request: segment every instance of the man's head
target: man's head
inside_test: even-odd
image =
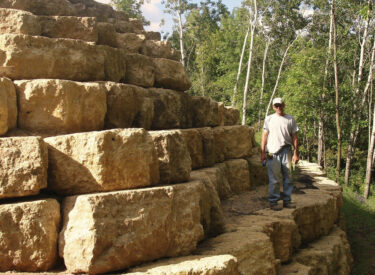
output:
[[[278,115],[284,115],[284,112],[283,112],[285,105],[283,100],[281,99],[283,98],[274,98],[273,101],[273,108]]]

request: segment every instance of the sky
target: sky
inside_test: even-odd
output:
[[[149,31],[156,31],[164,33],[169,32],[170,34],[172,27],[173,22],[170,15],[163,13],[163,7],[161,4],[161,0],[151,0],[150,3],[145,3],[142,8],[142,11],[145,18],[151,22],[150,26],[145,26],[145,29]],[[235,7],[239,7],[241,2],[240,0],[222,0],[222,3],[226,5],[231,12]],[[94,0],[101,3],[109,4],[111,0]],[[164,17],[165,25],[161,27],[160,26],[161,21]],[[197,3],[201,2],[198,0],[194,0],[191,2]]]

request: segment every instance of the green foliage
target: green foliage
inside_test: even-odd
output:
[[[141,19],[144,25],[150,25],[150,21],[146,20],[141,11],[141,6],[145,3],[145,0],[111,0],[112,4],[114,4],[117,9],[126,12],[131,17]],[[147,3],[149,1],[147,0],[146,0]]]

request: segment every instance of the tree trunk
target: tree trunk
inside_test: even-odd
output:
[[[288,46],[283,55],[283,56],[279,69],[278,74],[274,88],[269,102],[267,107],[266,112],[265,118],[268,116],[269,110],[272,103],[273,98],[277,90],[278,84],[281,74],[282,68],[286,58],[288,52],[290,48],[294,43],[297,39],[298,38],[298,34],[297,36]]]
[[[246,116],[247,100],[249,83],[250,77],[251,65],[253,49],[253,44],[255,29],[257,17],[257,4],[256,0],[254,0],[254,19],[251,25],[251,35],[249,51],[249,58],[247,72],[243,96],[242,118],[242,125],[246,125]]]
[[[181,6],[181,1],[179,0],[178,3],[178,11],[177,11],[179,27],[179,33],[180,47],[181,57],[181,61],[185,68],[185,58],[184,49],[183,36],[183,32],[182,21],[180,8]]]
[[[260,124],[262,112],[263,97],[265,82],[265,74],[266,60],[270,41],[269,37],[266,42],[266,43],[263,60],[262,69],[262,83],[260,96],[259,105],[258,122],[258,132],[260,129]]]
[[[335,88],[335,115],[336,119],[337,139],[337,153],[336,174],[336,180],[338,183],[341,167],[341,133],[340,118],[339,111],[340,103],[339,99],[338,80],[337,56],[337,45],[336,40],[337,34],[335,18],[335,10],[334,5],[335,1],[333,0],[332,0],[331,5],[331,14],[333,30],[333,60],[334,66]]]
[[[240,60],[235,84],[233,92],[232,101],[232,107],[235,107],[236,103],[236,99],[237,95],[238,84],[242,70],[242,65],[245,51],[248,37],[250,31],[251,23],[251,19],[250,17],[249,24],[248,29],[247,29],[244,40],[242,48]]]
[[[365,88],[362,99],[361,104],[359,97],[361,83],[362,79],[364,64],[364,57],[365,47],[368,35],[368,31],[370,16],[370,8],[371,0],[368,0],[368,8],[367,19],[365,23],[365,27],[364,31],[361,45],[360,56],[357,80],[355,87],[353,85],[354,94],[353,92],[354,97],[352,101],[353,103],[352,114],[352,118],[351,120],[353,124],[351,128],[347,154],[346,159],[345,180],[345,184],[349,185],[351,165],[352,159],[354,155],[356,147],[357,134],[355,134],[359,132],[359,120],[362,112],[362,108],[365,102],[366,96],[370,82],[368,81]],[[373,60],[374,50],[372,54],[371,60]],[[373,47],[374,49],[375,43]]]

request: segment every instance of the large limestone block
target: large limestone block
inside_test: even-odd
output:
[[[268,183],[268,176],[267,167],[264,167],[260,161],[260,153],[258,150],[259,147],[255,149],[257,150],[253,150],[253,155],[250,156],[245,159],[248,161],[249,169],[250,181],[251,187],[254,187],[262,185],[267,185]]]
[[[141,34],[129,33],[116,33],[116,43],[118,48],[124,48],[127,52],[132,53],[140,53],[143,44],[145,40],[145,35]]]
[[[48,270],[53,267],[57,259],[57,242],[60,219],[60,207],[58,202],[53,199],[47,199],[45,200],[33,201],[0,205],[0,271],[7,271],[11,270],[35,272]]]
[[[115,20],[110,22],[114,25],[116,32],[121,33],[136,33],[141,34],[139,33],[144,33],[144,29],[142,23],[141,24],[139,20],[129,19],[131,20]]]
[[[196,170],[191,172],[190,176],[192,181],[200,181],[203,183],[201,193],[200,191],[201,197],[200,201],[201,213],[201,223],[205,232],[206,237],[212,236],[216,236],[224,231],[224,218],[220,200],[213,181],[214,178],[205,171],[200,170]]]
[[[159,39],[155,40],[145,40],[142,46],[141,50],[141,54],[156,58],[162,58],[171,59],[177,61],[179,61],[179,55],[177,51],[171,47],[171,45],[169,41],[160,41],[160,36]],[[146,38],[150,39],[146,34]]]
[[[159,162],[160,180],[161,183],[178,183],[187,181],[190,177],[191,167],[191,160],[186,143],[181,132],[177,130],[166,130],[164,131],[150,131],[149,133],[152,137],[156,150],[158,157]]]
[[[19,197],[38,194],[39,190],[47,187],[47,177],[48,155],[47,147],[40,137],[12,137],[10,138],[0,138],[0,168],[0,198],[6,198]]]
[[[149,88],[148,91],[147,96],[153,100],[154,110],[154,115],[152,123],[152,129],[158,130],[167,129],[174,129],[191,128],[192,124],[192,121],[189,110],[190,106],[190,97],[188,94],[171,90],[166,89],[154,88]]]
[[[130,269],[128,275],[179,275],[183,274],[196,275],[239,275],[237,262],[236,258],[230,255],[220,255],[218,256],[190,256],[161,260],[151,264],[146,264],[140,267]]]
[[[239,193],[241,192],[250,190],[250,185],[249,170],[247,161],[243,159],[235,159],[231,160],[228,160],[224,162],[227,167],[228,174],[227,175],[228,182],[231,188],[232,192]]]
[[[17,102],[16,91],[13,83],[10,79],[1,77],[0,80],[0,135],[4,134],[11,129],[16,128],[17,124],[17,118],[18,114],[17,107]]]
[[[145,32],[146,40],[151,40],[160,41],[161,39],[161,33],[159,32],[151,31],[147,31]]]
[[[297,225],[302,243],[307,243],[317,239],[321,236],[329,233],[337,219],[334,200],[333,196],[324,193],[319,190],[312,190],[304,189],[305,194],[293,194],[292,199],[297,205],[297,209],[286,209],[276,212],[269,209],[261,210],[257,212],[258,214],[282,218],[293,219]]]
[[[217,126],[220,124],[219,117],[219,107],[218,103],[207,97],[199,96],[193,96],[192,99],[193,122],[193,127],[204,127],[208,126],[213,127]]]
[[[226,126],[235,125],[239,125],[240,123],[240,111],[237,109],[229,106],[225,106],[224,111],[224,125]]]
[[[34,14],[39,15],[67,15],[74,16],[78,14],[72,4],[67,0],[9,0],[0,0],[0,8],[8,8],[21,10],[28,11]]]
[[[192,170],[197,169],[203,167],[204,156],[203,155],[203,143],[202,138],[199,131],[196,129],[184,129],[180,131],[182,133],[189,152],[192,163]]]
[[[228,254],[237,258],[239,274],[248,275],[254,274],[258,275],[263,274],[265,275],[276,274],[276,262],[273,249],[272,244],[269,238],[266,234],[259,232],[253,232],[249,230],[242,230],[234,232],[225,233],[214,238],[209,239],[200,244],[198,248],[194,253],[201,255],[224,255]]]
[[[113,24],[105,22],[98,22],[97,24],[98,38],[97,44],[100,45],[107,45],[113,47],[117,47],[117,35],[116,30]]]
[[[116,129],[98,132],[92,132],[60,136],[46,138],[44,142],[48,143],[49,157],[49,171],[48,188],[59,194],[70,195],[105,191],[120,190],[153,185],[159,182],[159,171],[157,158],[153,142],[149,134],[144,129]]]
[[[323,274],[321,275],[338,274],[349,275],[353,261],[350,250],[350,246],[346,238],[345,232],[335,226],[329,235],[323,237],[317,241],[309,244],[309,248],[300,250],[293,258],[294,261],[301,264],[312,268],[312,274]]]
[[[205,171],[210,178],[212,179],[213,184],[214,184],[220,198],[222,200],[229,198],[232,194],[231,186],[230,185],[228,179],[228,168],[225,163],[218,163],[211,168],[207,168],[201,169],[201,171]]]
[[[199,188],[200,182],[188,182],[190,183],[162,187],[77,196],[65,198],[63,202],[63,228],[60,234],[59,243],[59,252],[62,257],[69,272],[78,273],[83,272],[94,274],[118,270],[148,261],[164,257],[170,257],[188,254],[195,249],[197,242],[203,238],[203,230],[200,223]]]
[[[63,79],[81,81],[103,80],[120,81],[125,75],[125,62],[123,54],[121,50],[103,46],[96,46],[84,41],[69,39],[58,39],[25,35],[5,34],[0,36],[0,66],[10,66],[14,68],[4,73],[4,75],[12,79],[38,79],[42,78]]]
[[[185,91],[191,87],[191,83],[186,72],[184,67],[181,62],[176,61],[163,58],[154,58],[153,61],[155,68],[155,84],[156,86],[174,90]]]
[[[18,96],[19,116],[18,126],[22,129],[45,133],[62,134],[89,131],[104,129],[104,120],[107,109],[106,100],[106,92],[103,86],[97,83],[84,83],[65,80],[44,79],[42,80],[27,80],[15,81],[15,84]]]
[[[94,17],[84,17],[62,16],[40,16],[39,21],[42,29],[41,34],[48,37],[55,38],[63,38],[78,39],[90,42],[98,42],[98,33],[96,25],[98,23]]]
[[[38,17],[29,12],[14,9],[10,9],[0,8],[0,33],[3,34],[8,33],[36,35],[41,35],[41,26],[38,20]]]
[[[75,9],[78,16],[85,17],[95,17],[101,22],[105,22],[110,19],[117,20],[115,19],[122,20],[127,20],[129,16],[125,13],[120,11],[115,11],[110,5],[97,2],[98,1],[90,0],[69,0],[73,5]]]
[[[152,59],[146,56],[138,54],[126,54],[126,67],[125,82],[131,84],[144,87],[150,87],[154,86],[155,78],[155,67]]]
[[[206,167],[210,167],[214,165],[216,161],[215,146],[215,140],[212,128],[208,127],[204,127],[206,128],[197,128],[200,134],[202,139],[203,155],[203,166]]]
[[[145,97],[147,93],[145,89],[134,85],[122,84],[111,82],[105,82],[105,86],[107,90],[107,112],[105,122],[106,128],[125,128],[138,127],[148,129],[150,130],[154,114],[153,103],[150,99]]]
[[[214,138],[215,136],[215,142],[216,162],[221,162],[227,159],[242,158],[246,157],[251,155],[251,150],[253,146],[253,138],[254,132],[252,128],[245,125],[240,125],[236,126],[221,126],[213,128]]]

